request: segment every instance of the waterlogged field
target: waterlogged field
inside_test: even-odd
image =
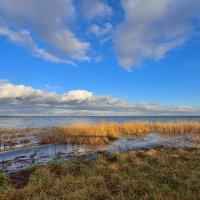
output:
[[[52,161],[63,162],[69,161],[77,158],[84,157],[84,159],[93,159],[98,153],[103,151],[108,152],[115,152],[117,151],[124,152],[144,148],[151,148],[159,146],[184,147],[199,146],[200,142],[200,122],[175,122],[177,123],[168,122],[162,123],[158,122],[154,123],[150,122],[135,122],[128,122],[120,123],[112,122],[88,123],[79,123],[48,128],[49,127],[37,128],[11,129],[1,129],[0,132],[1,139],[0,144],[0,170],[1,170],[7,173],[20,170],[39,165],[42,165]]]
[[[156,122],[130,121],[118,123],[116,122],[80,123],[61,125],[55,127],[13,128],[12,129],[4,128],[0,129],[0,199],[4,200],[17,199],[83,199],[161,199],[200,199],[199,186],[200,174],[199,170],[200,166],[200,121],[180,122]]]
[[[103,153],[98,155],[96,159],[89,161],[79,160],[63,164],[53,162],[46,166],[42,166],[33,168],[23,171],[12,173],[10,175],[0,174],[0,199],[9,200],[18,199],[22,200],[29,199],[37,200],[42,199],[54,200],[59,199],[77,199],[85,200],[92,199],[96,200],[115,199],[164,199],[169,200],[174,199],[189,200],[195,200],[200,198],[200,173],[199,169],[200,165],[200,149],[196,147],[192,148],[173,148],[161,147],[152,149],[132,151],[127,153]]]
[[[125,136],[143,136],[150,133],[168,134],[175,135],[191,134],[200,135],[200,122],[167,122],[163,123],[157,122],[158,123],[147,122],[126,122],[122,123],[110,122],[102,122],[93,124],[89,123],[79,123],[68,125],[64,125],[51,128],[37,128],[13,129],[1,129],[0,131],[1,141],[0,145],[2,149],[8,146],[13,147],[17,144],[21,143],[21,145],[26,144],[31,142],[30,136],[37,136],[38,140],[38,143],[43,144],[57,143],[84,144],[108,144],[109,142]]]

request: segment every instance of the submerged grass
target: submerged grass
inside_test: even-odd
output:
[[[175,123],[171,122],[162,123],[140,122],[128,122],[122,123],[106,122],[102,122],[97,124],[81,123],[56,127],[50,130],[40,134],[40,144],[56,143],[60,143],[91,144],[106,144],[113,140],[114,140],[123,136],[143,136],[150,133],[155,132],[162,134],[200,134],[200,122],[179,122]]]
[[[95,200],[132,199],[149,199],[172,200],[174,199],[189,200],[199,199],[200,195],[200,170],[200,148],[173,149],[169,148],[157,148],[149,150],[139,150],[126,153],[116,153],[99,155],[95,160],[86,162],[81,160],[63,164],[59,163],[52,163],[47,166],[38,167],[33,170],[23,171],[27,175],[25,183],[21,182],[20,177],[24,177],[22,171],[19,176],[15,175],[10,178],[0,173],[0,199],[5,200],[13,200],[18,199],[23,200],[27,199],[38,200],[49,199],[47,200],[67,199],[86,200],[91,199]],[[16,183],[21,183],[20,188]],[[15,185],[10,184],[15,182]],[[17,180],[11,180],[15,178]]]
[[[0,151],[15,149],[17,145],[22,147],[28,145],[30,142],[30,137],[33,136],[37,136],[47,131],[52,130],[49,128],[44,127],[42,128],[5,128],[0,128]]]

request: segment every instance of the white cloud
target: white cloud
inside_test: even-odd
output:
[[[32,54],[37,57],[43,58],[44,60],[57,63],[61,63],[70,64],[74,66],[76,66],[73,62],[63,59],[60,58],[55,56],[43,49],[39,48],[37,44],[35,43],[31,37],[29,32],[24,30],[21,30],[17,32],[7,29],[9,28],[4,27],[0,27],[0,35],[7,36],[8,39],[12,42],[23,46]]]
[[[8,27],[3,34],[11,38],[10,39],[22,44],[31,51],[38,56],[50,61],[57,62],[65,62],[65,58],[75,60],[91,60],[87,54],[87,50],[90,48],[90,44],[79,39],[75,35],[72,31],[72,27],[75,23],[76,17],[76,11],[73,5],[71,0],[61,0],[57,1],[53,0],[49,0],[48,3],[46,1],[34,0],[21,0],[16,2],[15,0],[0,0],[0,26],[3,30],[5,26]],[[33,42],[33,40],[30,36],[29,32],[31,32],[32,37],[36,38],[48,47],[51,52],[47,52],[41,48],[38,47],[39,45]]]
[[[109,96],[97,96],[93,94],[93,92],[85,90],[73,90],[61,95],[54,92],[49,92],[33,88],[28,86],[22,85],[15,85],[9,82],[4,80],[0,81],[0,115],[22,115],[20,114],[39,115],[93,115],[97,114],[102,115],[200,115],[200,107],[178,106],[165,106],[156,104],[138,103],[129,103],[123,100],[119,99]]]
[[[100,0],[83,0],[82,2],[81,0],[81,3],[80,7],[83,15],[86,19],[90,19],[90,20],[97,17],[103,17],[112,15],[113,11],[111,7],[107,4]]]
[[[134,66],[140,66],[143,61],[148,58],[158,60],[164,57],[168,52],[177,47],[185,43],[192,35],[195,31],[200,20],[200,1],[194,0],[123,0],[122,2],[123,8],[125,13],[124,20],[119,26],[116,31],[114,35],[114,41],[115,45],[114,48],[118,58],[119,63],[126,68],[129,69]],[[193,23],[195,21],[198,23]]]
[[[90,99],[91,97],[92,99],[92,95],[93,93],[88,91],[82,90],[73,90],[75,91],[70,91],[62,96],[61,101],[85,101]]]
[[[18,99],[27,100],[31,102],[44,103],[50,103],[48,102],[59,103],[75,101],[83,101],[87,100],[92,97],[92,92],[87,91],[83,90],[77,90],[69,91],[69,92],[62,95],[59,95],[54,92],[50,92],[44,91],[27,86],[23,85],[15,85],[9,82],[5,81],[0,81],[0,99]]]
[[[105,35],[111,32],[113,28],[112,24],[108,23],[106,23],[101,27],[96,24],[92,24],[90,27],[89,31],[94,34],[98,37],[103,36],[101,35]]]
[[[25,99],[27,98],[32,99],[40,97],[47,95],[51,94],[46,92],[45,92],[41,90],[34,89],[31,87],[26,86],[22,85],[15,85],[8,82],[0,82],[0,99],[14,99],[18,98]]]

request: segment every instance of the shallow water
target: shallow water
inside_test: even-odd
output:
[[[76,145],[66,144],[68,145],[60,144],[53,144],[37,146],[13,150],[5,152],[0,152],[0,170],[2,170],[9,173],[10,172],[28,168],[33,166],[47,164],[48,162],[55,161],[62,162],[67,161],[81,157],[84,157],[84,159],[93,159],[99,151],[108,152],[120,151],[124,152],[132,150],[140,149],[145,148],[151,148],[162,145],[166,146],[177,147],[195,146],[197,145],[187,140],[192,137],[192,135],[170,136],[165,136],[155,133],[153,133],[146,136],[138,138],[138,137],[125,138],[121,138],[114,142],[112,142],[108,145]]]
[[[24,148],[9,151],[1,152],[0,153],[0,170],[2,170],[6,172],[15,171],[31,167],[33,166],[46,164],[51,161],[66,161],[91,153],[97,150],[102,150],[104,149],[99,146],[80,145],[62,144],[50,144],[46,145],[43,145]]]
[[[102,121],[124,122],[129,121],[144,121],[157,122],[157,121],[161,122],[174,121],[174,122],[179,121],[199,121],[200,123],[200,116],[127,116],[111,117],[107,116],[103,117],[98,116],[84,117],[57,117],[53,116],[51,117],[0,117],[0,128],[15,128],[36,127],[43,127],[45,126],[50,127],[64,124],[68,124],[80,122],[85,122],[94,123]]]

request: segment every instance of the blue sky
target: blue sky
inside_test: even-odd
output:
[[[199,104],[200,100],[200,41],[199,28],[200,16],[199,12],[200,4],[195,0],[179,0],[175,2],[171,0],[123,0],[119,1],[93,0],[63,0],[59,1],[51,0],[41,5],[41,1],[20,0],[19,5],[13,0],[0,1],[0,110],[0,114],[40,114],[73,115],[79,113],[85,115],[179,115],[200,114]],[[33,104],[38,108],[36,112],[31,109]]]

